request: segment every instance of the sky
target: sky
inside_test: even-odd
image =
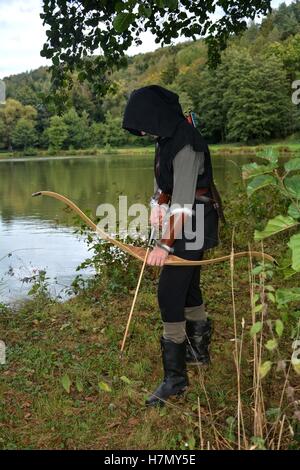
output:
[[[0,0],[0,79],[10,75],[35,69],[42,65],[48,65],[51,63],[40,56],[40,51],[45,40],[45,29],[39,16],[41,12],[42,0]],[[152,33],[145,33],[142,37],[143,43],[141,46],[133,47],[128,51],[130,55],[152,51],[159,47],[155,42]],[[272,7],[275,8],[283,1],[281,0],[272,0]],[[285,0],[286,5],[292,3],[292,0]]]

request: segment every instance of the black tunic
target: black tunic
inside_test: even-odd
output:
[[[201,171],[197,171],[197,179],[193,178],[196,188],[209,188],[209,196],[212,197],[211,187],[213,183],[213,176],[211,160],[208,146],[199,132],[186,120],[179,102],[178,95],[157,85],[151,85],[133,91],[126,106],[123,121],[123,127],[135,135],[141,135],[142,131],[157,137],[154,166],[154,170],[157,186],[164,192],[172,195],[177,200],[178,186],[174,188],[174,160],[182,151],[186,151],[187,159],[201,159]],[[218,244],[218,215],[212,203],[208,201],[205,205],[205,236],[203,249],[212,248]],[[198,203],[194,200],[179,201],[180,204],[194,204]],[[176,240],[173,248],[181,250],[180,240]],[[187,167],[192,163],[187,161]],[[194,217],[193,226],[196,222]]]

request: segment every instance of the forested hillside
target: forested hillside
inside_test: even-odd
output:
[[[7,88],[7,103],[0,110],[0,148],[28,150],[35,148],[47,148],[51,153],[64,149],[73,149],[110,146],[120,146],[147,143],[146,139],[138,139],[125,133],[121,128],[122,113],[129,93],[136,87],[151,84],[160,84],[178,93],[184,110],[192,109],[198,114],[198,126],[211,143],[223,142],[248,144],[267,142],[274,139],[298,138],[300,130],[300,106],[292,103],[292,82],[300,76],[300,0],[288,6],[283,4],[259,25],[252,23],[242,37],[231,39],[229,47],[223,54],[221,64],[214,70],[208,70],[206,47],[202,41],[184,43],[171,47],[160,48],[154,52],[128,58],[128,66],[114,73],[112,91],[104,98],[96,97],[88,83],[80,83],[75,75],[72,89],[68,91],[67,107],[59,109],[58,105],[48,103],[45,98],[50,89],[50,76],[46,68],[5,78]]]

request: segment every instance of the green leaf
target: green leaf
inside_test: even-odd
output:
[[[263,309],[263,305],[262,304],[258,304],[260,305],[255,306],[253,310],[254,313],[258,313],[259,312]]]
[[[167,407],[160,407],[159,411],[158,409],[159,413],[159,416],[162,417],[166,416],[168,414]],[[198,409],[198,405],[196,405],[195,408],[196,411]]]
[[[279,305],[283,305],[289,303],[289,302],[300,301],[300,288],[295,287],[293,288],[283,288],[277,289],[276,294],[276,300]]]
[[[255,436],[251,437],[251,442],[255,447],[256,450],[266,450],[266,447],[265,442],[263,438],[258,436]]]
[[[188,442],[188,446],[189,450],[194,450],[195,448],[196,440],[195,442],[195,438],[192,434],[189,438],[187,444]]]
[[[265,285],[265,290],[267,290],[269,292],[275,292],[275,288],[271,285]]]
[[[262,328],[262,322],[258,321],[259,322],[254,323],[251,328],[250,331],[251,338],[252,337],[254,337],[254,335],[260,332]]]
[[[68,375],[67,374],[62,377],[61,378],[61,383],[65,391],[69,394],[70,392],[71,385],[72,383]]]
[[[125,376],[121,376],[120,378],[123,382],[127,384],[131,384],[133,382]]]
[[[115,11],[119,13],[120,12],[124,9],[125,9],[126,5],[121,1],[120,1],[116,3],[115,7]]]
[[[255,162],[256,163],[251,163],[243,165],[242,168],[242,175],[243,179],[247,179],[251,178],[255,176],[261,175],[272,172],[277,166],[276,164],[263,165],[259,165]]]
[[[300,158],[293,158],[284,164],[284,166],[285,170],[289,172],[289,171],[293,171],[300,170]]]
[[[86,72],[85,71],[81,71],[78,73],[78,77],[79,81],[82,81],[83,82],[86,78],[87,80],[88,76]]]
[[[252,274],[255,275],[259,275],[263,270],[263,266],[261,265],[256,266],[254,269],[253,267]]]
[[[292,250],[292,267],[296,272],[300,272],[300,233],[298,233],[293,235],[290,239],[288,243],[289,248]]]
[[[101,391],[110,392],[111,392],[111,387],[105,382],[102,381],[98,383],[99,388]]]
[[[278,347],[278,343],[276,339],[275,338],[273,339],[268,340],[265,346],[269,351],[272,351]]]
[[[274,421],[279,417],[281,413],[281,409],[279,408],[268,408],[270,409],[266,410],[266,415],[270,420]]]
[[[152,12],[151,8],[146,6],[142,4],[140,5],[139,6],[139,10],[138,8],[139,14],[139,15],[143,17],[148,18],[151,16]]]
[[[286,189],[289,193],[292,196],[298,198],[296,199],[300,199],[300,175],[295,175],[293,176],[292,176],[285,178],[284,183]]]
[[[291,267],[287,267],[283,269],[283,275],[284,279],[288,279],[295,275],[296,274],[297,274],[295,270],[294,271]]]
[[[170,8],[168,9],[173,10],[177,8],[178,8],[178,0],[157,0],[157,4],[159,8]]]
[[[294,218],[295,219],[300,219],[300,211],[294,203],[291,203],[288,209],[288,215]]]
[[[124,12],[119,12],[113,21],[113,25],[117,33],[122,33],[126,31],[133,22],[136,16],[132,13]]]
[[[81,393],[83,390],[83,384],[81,380],[77,378],[76,379],[76,387],[77,391]]]
[[[276,302],[274,294],[269,292],[267,295],[268,299],[272,302],[274,303]]]
[[[265,361],[264,363],[260,365],[259,370],[260,377],[263,378],[268,374],[271,369],[272,365],[272,362],[270,361]]]
[[[250,196],[256,191],[264,187],[271,185],[276,185],[277,183],[275,178],[271,175],[261,175],[256,177],[248,184],[247,188],[247,192],[248,196]]]
[[[300,320],[300,310],[296,310],[298,311],[293,311],[290,313],[292,317],[298,320],[299,318]]]
[[[165,0],[164,3],[164,5],[165,7],[171,9],[169,10],[174,10],[178,8],[178,0]]]
[[[276,163],[278,162],[279,154],[280,153],[276,150],[272,148],[268,148],[261,151],[256,154],[257,157],[265,159],[269,161],[269,162]]]
[[[280,215],[279,215],[274,218],[269,220],[264,230],[263,231],[259,231],[255,230],[254,238],[257,242],[258,241],[290,228],[296,225],[297,225],[297,221],[295,221],[292,217]]]
[[[58,66],[60,61],[59,58],[59,57],[60,56],[56,55],[52,57],[52,61],[53,65]]]
[[[283,323],[280,319],[276,319],[275,324],[275,328],[276,334],[280,337],[282,336],[284,328],[284,324]]]

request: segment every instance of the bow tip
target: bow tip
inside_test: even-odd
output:
[[[41,190],[40,192],[36,192],[32,194],[32,197],[34,197],[42,195],[42,194]]]

